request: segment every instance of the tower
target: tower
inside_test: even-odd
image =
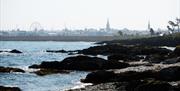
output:
[[[148,21],[148,31],[150,31],[151,26],[150,25],[150,21]]]
[[[106,31],[110,30],[110,28],[109,19],[107,19],[106,27]]]

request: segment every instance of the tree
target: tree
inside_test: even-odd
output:
[[[168,30],[172,32],[173,34],[174,30],[175,29],[173,29],[169,26],[167,26]]]
[[[169,23],[170,26],[167,26],[168,30],[171,31],[173,33],[175,31],[175,28],[177,27],[178,32],[180,32],[179,26],[180,27],[180,19],[179,18],[176,18],[176,21],[174,22],[172,21],[167,22]],[[171,27],[170,27],[171,26]]]
[[[180,18],[176,18],[176,23],[178,28],[178,32],[180,32]]]
[[[151,27],[150,29],[150,34],[153,35],[156,33],[154,31]]]
[[[123,36],[123,32],[122,31],[118,31],[118,35]]]

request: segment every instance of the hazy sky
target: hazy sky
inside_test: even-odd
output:
[[[29,30],[31,23],[35,22],[39,22],[45,29],[62,29],[66,26],[71,29],[75,29],[94,28],[101,28],[105,27],[106,21],[109,17],[111,27],[120,29],[124,28],[133,29],[147,29],[148,20],[150,19],[151,25],[154,29],[161,28],[166,28],[168,20],[173,20],[177,17],[180,17],[180,0],[0,0],[0,29],[15,29],[19,28]]]

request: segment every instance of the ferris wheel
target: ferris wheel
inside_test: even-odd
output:
[[[43,29],[40,23],[38,22],[33,22],[30,26],[30,30],[33,31],[38,31]]]

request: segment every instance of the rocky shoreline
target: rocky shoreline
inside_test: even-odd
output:
[[[85,88],[75,89],[71,89],[67,91],[180,91],[180,43],[176,42],[177,44],[175,50],[171,50],[161,47],[161,45],[157,46],[153,46],[137,44],[131,43],[133,44],[124,44],[117,42],[108,42],[107,44],[99,45],[87,48],[88,49],[70,51],[62,50],[46,50],[46,52],[59,53],[66,53],[74,56],[71,56],[59,61],[43,61],[43,63],[30,65],[29,68],[36,69],[33,73],[37,74],[37,75],[41,76],[60,73],[67,74],[73,71],[85,71],[90,72],[86,77],[81,79],[81,83],[91,83],[94,85],[86,86]],[[4,67],[0,67],[0,72],[20,72],[24,73],[26,71],[16,68]],[[107,56],[106,60],[97,56],[100,55]],[[12,53],[18,53],[22,52],[18,50],[8,52]],[[13,89],[8,91],[14,91]],[[0,88],[2,90],[5,88]]]
[[[86,83],[92,83],[93,85],[78,89],[70,89],[69,91],[105,91],[179,91],[180,77],[180,52],[180,47],[178,46],[177,45],[174,51],[168,49],[155,46],[130,45],[111,44],[113,45],[102,45],[96,46],[81,50],[78,50],[76,54],[78,56],[74,56],[66,58],[60,62],[56,61],[52,62],[42,62],[40,65],[36,64],[28,67],[32,68],[49,69],[75,71],[75,70],[82,71],[90,71],[90,73],[83,79],[81,79],[81,82]],[[96,57],[90,57],[90,55],[93,56],[102,55],[107,56],[107,60],[105,59],[100,58]]]

